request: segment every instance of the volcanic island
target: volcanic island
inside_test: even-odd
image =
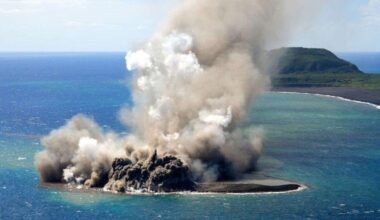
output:
[[[155,150],[152,155],[145,161],[134,164],[133,165],[129,159],[117,158],[112,162],[112,169],[97,185],[93,185],[89,182],[85,182],[83,185],[71,183],[49,182],[41,182],[41,187],[73,192],[91,192],[112,193],[122,195],[136,194],[177,193],[229,193],[233,194],[240,193],[250,193],[287,192],[298,191],[308,188],[304,185],[289,181],[273,178],[258,174],[245,175],[240,180],[225,180],[213,182],[204,182],[200,183],[193,181],[189,168],[179,159],[174,156],[168,155],[169,156],[158,157]]]

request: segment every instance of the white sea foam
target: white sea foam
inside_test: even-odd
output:
[[[115,191],[111,191],[105,188],[102,189],[103,192],[116,194],[123,195],[143,195],[147,196],[164,195],[182,195],[186,196],[199,195],[211,196],[216,195],[232,195],[236,196],[249,195],[264,195],[281,194],[285,194],[299,192],[307,190],[309,188],[305,185],[300,185],[299,189],[283,191],[275,192],[244,192],[240,193],[218,192],[196,192],[192,191],[170,192],[155,192],[147,190],[128,188],[126,192],[122,193]]]
[[[324,97],[337,99],[343,101],[352,102],[354,103],[368,105],[377,109],[380,110],[380,105],[377,105],[372,103],[361,101],[350,99],[338,96],[328,95],[315,93],[297,92],[283,92],[281,91],[277,92],[277,91],[274,93],[289,94],[303,94],[312,95],[320,97]]]

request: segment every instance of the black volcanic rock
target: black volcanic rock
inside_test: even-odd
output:
[[[292,47],[288,48],[283,48],[272,50],[268,52],[268,58],[271,60],[278,60],[277,64],[273,67],[272,72],[280,74],[303,73],[362,73],[358,68],[358,67],[351,63],[342,59],[341,59],[331,52],[325,49],[306,48],[298,47]]]
[[[195,184],[192,180],[188,166],[184,165],[182,161],[174,156],[168,155],[169,156],[158,157],[155,151],[147,160],[132,164],[130,160],[121,158],[115,159],[112,164],[112,169],[109,174],[109,180],[105,187],[110,190],[114,191],[123,192],[129,189],[133,189],[138,190],[138,189],[159,192],[188,191],[193,191],[195,188]]]

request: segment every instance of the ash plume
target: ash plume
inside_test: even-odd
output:
[[[134,71],[133,95],[134,99],[134,108],[120,110],[120,118],[131,130],[130,134],[122,135],[111,132],[104,132],[94,121],[83,115],[76,116],[61,128],[53,131],[41,140],[45,149],[36,156],[36,165],[43,181],[56,182],[72,182],[84,184],[90,187],[104,187],[123,191],[128,188],[145,188],[156,191],[171,191],[165,188],[158,189],[157,186],[169,186],[196,181],[203,182],[237,178],[242,174],[254,169],[262,148],[262,135],[254,129],[242,129],[239,125],[245,119],[254,98],[265,91],[271,81],[266,71],[270,61],[266,60],[264,51],[269,45],[283,36],[285,16],[287,9],[285,1],[273,0],[186,0],[181,2],[161,28],[145,46],[126,55],[126,65],[129,70]]]

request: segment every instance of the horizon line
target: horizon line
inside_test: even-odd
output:
[[[0,54],[11,53],[127,53],[127,51],[0,51]]]
[[[51,53],[91,53],[127,53],[128,51],[129,50],[124,51],[120,50],[121,51],[62,51],[56,50],[58,51],[0,51],[0,54],[18,54],[37,53],[41,54],[46,53],[46,54]],[[380,49],[379,51],[337,51],[326,49],[335,53],[380,53]],[[311,46],[310,49],[313,49]],[[325,49],[327,48],[322,48]],[[309,48],[308,46],[307,48]]]

